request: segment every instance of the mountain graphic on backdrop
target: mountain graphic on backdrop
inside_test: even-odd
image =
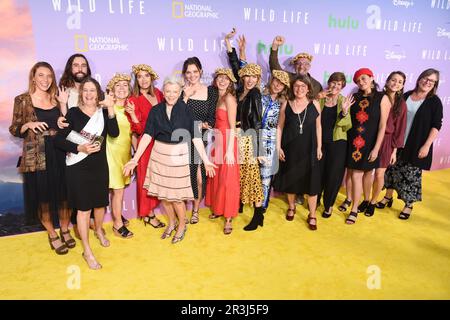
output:
[[[0,198],[0,214],[12,213],[15,214],[21,214],[24,212],[23,191],[23,183],[5,182],[0,180],[0,194],[2,195]]]

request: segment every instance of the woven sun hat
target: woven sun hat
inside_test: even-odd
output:
[[[116,74],[114,76],[109,82],[107,86],[107,89],[111,91],[114,87],[119,81],[125,81],[129,82],[131,81],[131,77],[127,74],[120,73]]]
[[[229,68],[219,68],[215,70],[215,72],[216,76],[220,75],[224,75],[228,76],[229,79],[233,82],[237,82],[237,81],[231,69]]]
[[[273,77],[277,79],[282,83],[288,87],[289,89],[290,87],[290,80],[289,75],[287,72],[280,70],[273,70],[272,73]]]
[[[132,67],[132,71],[135,75],[135,76],[141,71],[143,71],[148,72],[151,76],[153,81],[159,78],[158,74],[148,65],[146,64],[139,64],[137,65],[133,65]]]
[[[246,65],[241,69],[240,69],[238,73],[239,77],[250,76],[257,76],[261,77],[262,70],[260,66],[256,64],[252,63],[250,63]]]
[[[313,58],[313,56],[307,53],[303,52],[298,54],[293,58],[292,57],[291,64],[295,64],[297,60],[302,59],[300,58],[305,58],[311,62],[312,62]]]

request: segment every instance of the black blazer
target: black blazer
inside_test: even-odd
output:
[[[418,157],[419,150],[423,145],[427,139],[432,128],[441,129],[443,116],[443,107],[440,98],[436,95],[425,99],[419,108],[416,113],[404,147],[401,153],[401,158],[412,165],[424,170],[429,170],[432,164],[433,144],[431,146],[427,157],[420,159]],[[413,91],[409,91],[404,94],[405,102]]]

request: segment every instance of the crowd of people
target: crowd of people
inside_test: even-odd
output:
[[[110,205],[114,235],[126,239],[134,236],[123,213],[124,188],[129,185],[131,174],[136,173],[137,214],[146,225],[164,229],[161,238],[177,243],[184,239],[188,224],[200,223],[199,207],[203,199],[211,211],[209,219],[224,218],[224,234],[232,234],[232,223],[246,205],[253,206],[253,216],[243,230],[251,231],[263,226],[272,190],[287,194],[286,221],[293,221],[297,212],[296,205],[307,198],[309,230],[318,230],[316,210],[323,200],[322,218],[331,217],[340,187],[345,184],[346,200],[337,207],[342,212],[350,210],[345,222],[354,225],[360,212],[369,217],[378,209],[392,206],[394,191],[405,204],[398,218],[409,219],[414,203],[422,200],[422,170],[430,170],[434,142],[442,125],[443,107],[436,93],[439,83],[439,70],[427,69],[420,74],[412,91],[404,92],[406,77],[402,71],[393,71],[380,89],[370,68],[361,68],[354,73],[353,81],[357,87],[355,93],[344,96],[340,93],[347,84],[343,72],[331,73],[325,88],[309,74],[313,58],[309,53],[300,53],[290,59],[294,72],[282,70],[276,53],[286,40],[281,36],[274,37],[269,60],[270,80],[262,87],[262,67],[246,60],[246,37],[238,37],[238,54],[229,41],[237,34],[234,28],[225,38],[230,67],[218,66],[210,86],[202,83],[203,67],[198,57],[189,57],[183,64],[182,79],[171,77],[165,78],[161,91],[153,84],[160,76],[147,64],[132,65],[130,74],[117,73],[109,82],[105,93],[91,74],[89,62],[83,54],[70,56],[58,85],[52,65],[40,61],[30,69],[28,90],[15,98],[12,123],[9,130],[12,135],[23,139],[23,152],[18,164],[19,173],[23,173],[25,212],[29,220],[39,219],[47,231],[50,247],[58,254],[65,254],[77,245],[69,230],[70,221],[83,247],[83,257],[91,270],[101,268],[89,244],[89,228],[104,248],[110,246],[103,224],[106,207]],[[160,204],[167,217],[166,224],[155,217],[154,210]],[[187,202],[192,202],[192,216],[187,215]],[[383,200],[377,201],[384,187],[386,191]]]

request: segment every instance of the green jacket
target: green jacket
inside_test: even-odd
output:
[[[350,113],[349,111],[345,117],[341,117],[342,105],[344,97],[340,94],[337,101],[337,117],[335,125],[333,131],[333,141],[343,140],[347,140],[347,132],[351,127],[352,129],[352,123]],[[325,103],[325,98],[319,99],[321,110],[323,110]]]

